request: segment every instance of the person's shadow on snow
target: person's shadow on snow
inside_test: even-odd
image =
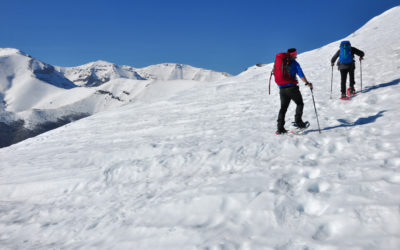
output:
[[[344,119],[337,119],[337,121],[341,123],[340,124],[335,126],[327,127],[321,130],[321,131],[325,131],[338,128],[345,127],[352,127],[356,126],[363,125],[375,122],[378,118],[383,116],[383,113],[387,110],[383,110],[374,115],[367,117],[362,117],[358,119],[354,122],[350,122]],[[372,86],[367,86],[363,91],[362,89],[362,93],[366,93],[380,88],[388,87],[400,84],[400,78],[387,83],[382,83],[378,85]],[[309,130],[304,132],[304,134],[313,133],[311,132],[316,132],[319,130]]]
[[[374,115],[367,117],[363,117],[359,118],[355,121],[354,122],[350,122],[344,119],[337,119],[338,122],[340,122],[340,124],[335,126],[327,127],[321,130],[324,131],[330,130],[338,128],[351,127],[363,125],[371,123],[374,123],[380,116],[381,118],[386,111],[387,110],[383,110]],[[316,132],[319,130],[309,130],[304,132],[307,134],[312,132]]]
[[[366,93],[371,91],[374,90],[381,88],[388,87],[396,85],[400,83],[400,78],[398,79],[397,79],[387,83],[383,83],[373,86],[367,86],[363,91],[362,89],[361,93]]]

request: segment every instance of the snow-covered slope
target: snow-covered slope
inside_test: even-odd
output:
[[[198,85],[150,103],[135,102],[113,110],[102,112],[6,148],[0,149],[0,246],[6,249],[299,249],[372,249],[385,250],[400,249],[400,122],[400,57],[393,56],[400,47],[399,30],[400,6],[375,18],[349,37],[353,44],[366,52],[363,68],[363,91],[349,102],[339,101],[339,73],[334,71],[333,99],[329,99],[331,69],[329,60],[338,47],[339,41],[300,55],[299,60],[307,76],[315,85],[314,92],[322,133],[318,132],[310,90],[301,85],[305,105],[304,118],[312,123],[311,128],[303,135],[274,136],[279,106],[277,87],[272,87],[272,95],[268,96],[267,80],[271,65],[252,68],[238,76],[205,85]],[[293,118],[295,105],[291,105],[287,115],[287,125]],[[357,88],[360,89],[359,70],[357,66]],[[377,41],[382,41],[386,46],[377,46]],[[114,87],[105,84],[109,91]]]

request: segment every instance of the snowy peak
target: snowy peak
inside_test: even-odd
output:
[[[9,48],[2,48],[0,51],[0,93],[4,92],[16,86],[18,86],[22,88],[25,83],[32,83],[38,80],[43,83],[44,82],[59,88],[69,89],[77,86],[67,79],[52,66],[34,58],[27,54],[17,49]]]
[[[227,73],[223,73],[205,69],[200,68],[196,68],[188,65],[171,63],[163,63],[165,64],[160,64],[148,66],[137,70],[141,75],[148,79],[165,80],[184,80],[207,81],[217,81],[232,76]]]
[[[30,109],[43,100],[47,96],[66,89],[70,89],[77,86],[67,79],[52,66],[42,62],[16,49],[0,49],[0,66],[0,103],[1,101],[0,111],[18,112]]]
[[[0,57],[10,56],[11,55],[15,55],[17,54],[26,56],[30,57],[30,56],[23,52],[17,49],[13,48],[0,48]]]
[[[101,85],[111,80],[120,78],[124,78],[138,80],[144,80],[133,68],[129,67],[121,67],[112,63],[100,60],[93,62],[87,64],[76,67],[67,67],[69,68],[58,67],[58,70],[63,73],[65,77],[69,79],[76,84],[81,86],[92,87]]]

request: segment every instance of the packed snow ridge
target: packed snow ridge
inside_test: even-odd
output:
[[[72,102],[65,93],[72,91],[76,97],[83,90],[92,101],[74,105],[84,111],[91,102],[94,108],[106,104],[100,100],[133,100],[125,105],[101,112],[0,150],[0,247],[6,249],[196,249],[341,250],[400,250],[400,57],[400,7],[396,7],[375,18],[349,36],[318,49],[300,54],[298,59],[307,77],[314,85],[314,95],[322,133],[318,132],[311,91],[301,83],[300,87],[305,104],[303,119],[311,122],[310,128],[302,135],[275,136],[277,113],[280,105],[278,88],[274,85],[268,95],[267,79],[273,64],[251,68],[239,75],[204,84],[189,80],[152,81],[116,79],[92,88],[74,88],[60,92],[60,97],[36,103],[35,108],[52,102],[55,108]],[[337,50],[341,40],[350,40],[353,45],[366,53],[364,60],[356,63],[356,96],[348,102],[340,100],[339,71],[331,68],[330,59]],[[291,104],[286,117],[288,129],[293,120],[295,105]],[[131,97],[138,91],[142,93],[136,100]],[[332,100],[330,81],[333,72]],[[362,90],[360,75],[362,65]],[[119,90],[130,92],[122,95]]]

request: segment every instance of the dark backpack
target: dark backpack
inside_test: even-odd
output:
[[[339,62],[341,64],[349,64],[353,62],[353,55],[351,51],[351,45],[349,41],[342,41],[340,45]]]

